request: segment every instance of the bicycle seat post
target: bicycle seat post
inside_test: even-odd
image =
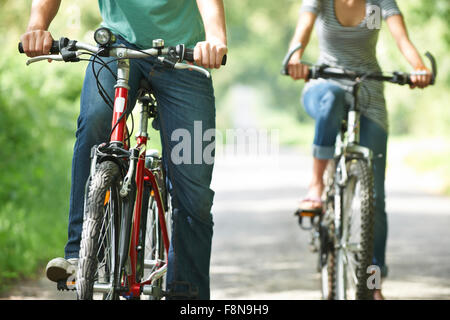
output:
[[[145,79],[141,79],[140,88],[138,91],[138,96],[137,100],[141,107],[140,127],[138,132],[135,136],[139,139],[148,139],[148,122],[149,118],[153,118],[156,117],[156,103],[155,99],[152,94],[152,90],[149,83]]]
[[[150,113],[150,107],[151,99],[147,97],[145,96],[139,99],[139,100],[141,107],[140,127],[138,132],[135,137],[143,137],[148,138],[148,120]]]

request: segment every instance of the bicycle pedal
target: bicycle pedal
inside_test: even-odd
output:
[[[76,290],[75,283],[76,285],[75,281],[74,281],[61,280],[57,282],[57,290],[60,291],[74,291]]]
[[[323,213],[323,210],[321,209],[307,210],[301,209],[297,209],[294,214],[295,216],[304,217],[308,217],[312,218]]]
[[[298,217],[298,221],[300,226],[303,230],[311,230],[314,228],[315,224],[314,220],[316,216],[320,216],[322,214],[322,210],[305,210],[299,209],[293,214]],[[305,224],[304,222],[304,218],[308,218],[309,220],[309,224]]]

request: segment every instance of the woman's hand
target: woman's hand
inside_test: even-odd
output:
[[[411,89],[418,87],[422,89],[426,87],[430,84],[431,80],[432,74],[430,70],[424,66],[423,66],[416,68],[414,72],[411,73],[411,80],[412,84],[410,86]]]
[[[288,66],[288,72],[292,79],[296,80],[303,79],[307,82],[308,80],[309,70],[308,66],[300,63],[300,52],[298,51],[294,53],[289,61]]]

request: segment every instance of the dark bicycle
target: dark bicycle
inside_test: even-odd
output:
[[[366,80],[384,81],[401,85],[412,84],[410,74],[399,72],[393,72],[388,75],[378,72],[357,72],[326,65],[316,65],[300,62],[310,66],[308,79],[343,79],[350,80],[352,85],[343,88],[352,94],[353,100],[347,111],[336,139],[334,159],[329,162],[324,175],[323,212],[299,210],[295,212],[302,229],[311,230],[311,247],[314,252],[319,252],[318,270],[321,274],[321,290],[323,299],[336,299],[340,300],[355,299],[371,299],[371,291],[367,282],[372,271],[370,267],[373,253],[374,211],[374,194],[372,160],[374,156],[372,150],[360,145],[360,108],[358,98],[358,93],[362,83]],[[287,66],[291,56],[302,47],[299,45],[288,52],[283,62],[282,75],[288,75]],[[433,73],[431,83],[434,84],[437,74],[435,58],[427,51],[426,56],[430,61]],[[304,223],[308,218],[310,223]]]

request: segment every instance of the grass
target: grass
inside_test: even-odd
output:
[[[47,195],[40,198],[24,198],[17,201],[5,203],[0,209],[0,293],[6,290],[10,285],[23,278],[35,277],[36,271],[46,264],[48,260],[57,256],[62,256],[65,242],[67,238],[67,207],[66,203],[69,198],[65,196],[66,190],[58,192],[49,189],[49,193],[53,199],[49,202]],[[45,192],[46,188],[43,184],[41,191]]]

